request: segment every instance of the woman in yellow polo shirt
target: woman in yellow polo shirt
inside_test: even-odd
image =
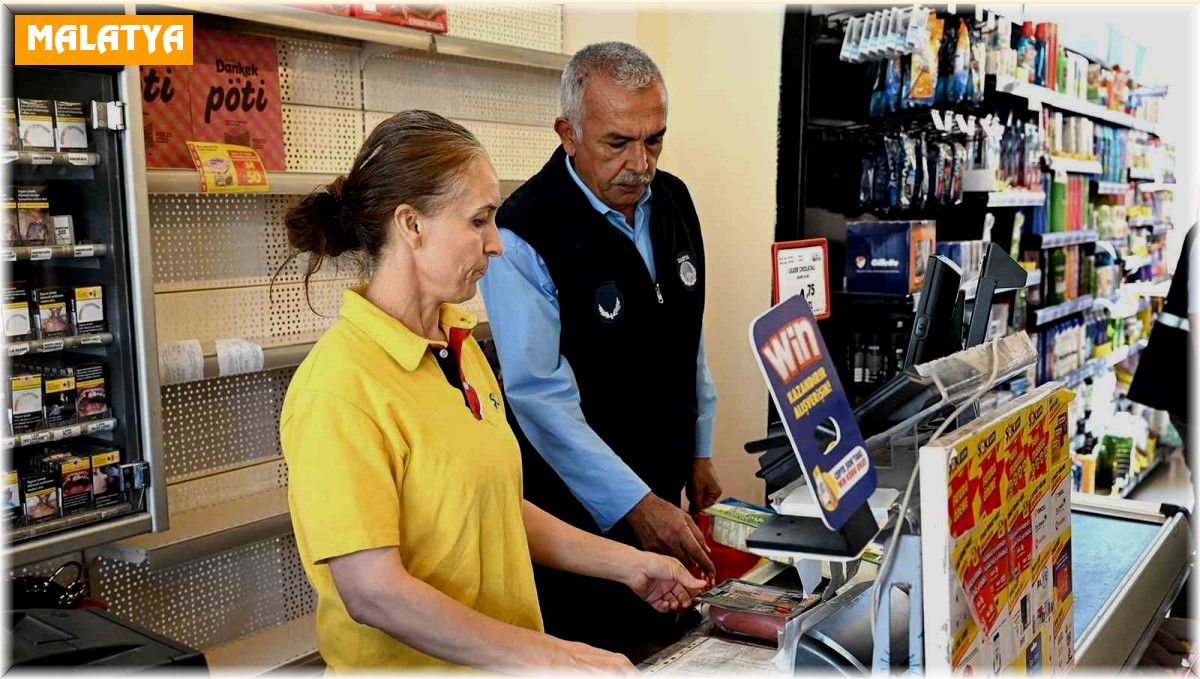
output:
[[[670,557],[644,552],[579,531],[523,501],[519,447],[506,421],[499,385],[471,333],[476,318],[453,304],[471,300],[491,258],[503,250],[493,217],[500,201],[497,177],[482,146],[466,129],[431,112],[407,111],[382,122],[365,142],[347,175],[305,198],[285,218],[291,245],[307,256],[306,282],[328,256],[361,255],[370,269],[369,284],[344,291],[340,316],[299,367],[289,387],[281,418],[281,440],[289,471],[289,503],[300,555],[318,598],[318,647],[331,669],[460,666],[524,673],[557,669],[633,670],[626,657],[543,634],[531,562],[625,583],[659,611],[680,609],[703,584]],[[586,615],[589,602],[580,601],[580,615]]]

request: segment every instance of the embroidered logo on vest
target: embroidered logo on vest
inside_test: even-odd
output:
[[[623,310],[624,304],[623,296],[615,282],[607,282],[600,286],[595,293],[595,301],[596,311],[603,322],[614,323],[620,316]]]
[[[683,254],[677,258],[679,276],[682,283],[689,289],[693,289],[698,281],[698,270],[691,260],[691,254]]]

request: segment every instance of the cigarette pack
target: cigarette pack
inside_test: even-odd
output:
[[[5,184],[0,190],[0,210],[3,214],[4,225],[3,240],[3,246],[21,245],[21,232],[16,202],[15,187]]]
[[[29,339],[33,336],[33,325],[31,318],[28,294],[23,281],[13,281],[4,286],[3,293],[3,312],[4,338],[7,343]]]
[[[20,477],[19,473],[15,468],[3,472],[4,482],[3,487],[0,491],[0,500],[3,504],[4,516],[4,525],[6,530],[11,530],[20,526],[23,520],[23,509],[21,500]]]
[[[31,525],[55,519],[61,516],[58,473],[41,459],[35,457],[22,475],[22,483],[26,522]]]
[[[22,245],[35,247],[54,244],[48,214],[48,191],[46,186],[16,186],[16,205],[18,217],[19,237]]]
[[[0,98],[0,125],[2,125],[3,150],[19,150],[21,147],[20,134],[16,112],[15,100],[11,98]]]
[[[34,290],[33,299],[33,305],[37,319],[38,337],[44,339],[69,336],[71,330],[70,317],[67,306],[67,300],[71,289],[62,287],[48,287]]]
[[[72,296],[69,301],[71,322],[75,333],[80,335],[102,333],[107,331],[104,309],[102,286],[74,287]]]
[[[76,419],[77,406],[75,377],[71,376],[60,377],[43,373],[45,419],[47,427],[63,426],[72,422]]]
[[[43,419],[42,396],[42,379],[40,374],[32,373],[19,373],[10,376],[8,394],[11,407],[11,431],[15,434],[20,434],[32,432],[41,428]]]
[[[54,126],[50,100],[17,99],[18,124],[22,148],[29,151],[55,151],[55,146]]]
[[[122,500],[122,483],[120,466],[121,454],[119,450],[110,446],[98,445],[89,445],[80,449],[80,454],[85,454],[89,456],[91,461],[93,506],[97,509],[117,504]]]
[[[83,104],[79,102],[61,101],[54,101],[55,139],[58,151],[70,151],[88,148],[88,142],[86,120]]]

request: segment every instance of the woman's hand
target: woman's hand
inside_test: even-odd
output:
[[[690,605],[692,596],[704,590],[708,585],[707,581],[693,577],[676,558],[639,550],[637,557],[624,582],[635,593],[659,612],[676,611],[682,610]]]
[[[581,643],[556,639],[556,652],[550,656],[550,669],[563,672],[614,675],[635,675],[639,674],[634,665],[623,655],[606,651]]]

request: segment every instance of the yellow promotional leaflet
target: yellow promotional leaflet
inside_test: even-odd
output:
[[[1073,668],[1073,584],[1071,580],[1070,459],[1067,435],[1067,406],[1074,394],[1052,382],[981,416],[977,420],[922,447],[920,454],[921,478],[922,566],[926,622],[927,670],[987,676],[1009,672],[1028,674],[1062,674]]]
[[[265,166],[258,153],[249,147],[221,143],[188,141],[187,146],[194,165],[199,176],[201,193],[220,193],[229,194],[262,193],[269,191],[269,181]]]

